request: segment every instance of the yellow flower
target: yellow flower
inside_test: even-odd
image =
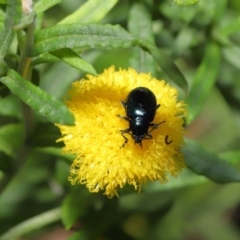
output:
[[[167,181],[167,175],[177,176],[185,166],[180,148],[184,144],[183,137],[184,130],[183,126],[184,122],[183,117],[187,115],[184,102],[177,102],[177,90],[164,81],[160,81],[150,76],[150,74],[138,73],[133,69],[115,71],[114,67],[111,67],[98,76],[87,75],[87,79],[83,79],[80,81],[74,82],[69,92],[69,98],[66,102],[68,107],[75,117],[75,126],[70,126],[58,125],[63,136],[57,141],[62,141],[66,144],[62,152],[67,153],[75,154],[76,158],[71,166],[69,179],[72,184],[78,183],[85,184],[91,192],[97,192],[102,189],[108,197],[118,196],[117,191],[126,184],[133,185],[135,189],[140,191],[143,183],[149,180],[151,181],[158,180],[163,183]],[[125,119],[117,117],[117,115],[126,116],[125,110],[120,101],[126,99],[130,91],[135,88],[140,86],[149,88],[156,96],[157,102],[160,106],[157,110],[153,123],[165,122],[151,132],[153,138],[148,140],[143,139],[142,146],[136,144],[129,134],[124,134],[129,140],[125,146],[121,148],[124,142],[124,139],[120,131],[129,127],[129,123]],[[168,136],[168,143],[172,141],[169,145],[165,141],[165,136]]]

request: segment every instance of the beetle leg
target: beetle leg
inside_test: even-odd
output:
[[[147,132],[144,137],[143,139],[152,139],[153,138],[151,134],[149,133],[151,132]]]
[[[126,109],[127,104],[125,100],[121,100],[123,101],[120,101],[123,107]]]
[[[117,114],[116,116],[120,118],[127,120],[125,121],[130,121],[130,119],[125,116],[124,116]]]
[[[165,138],[165,143],[168,145],[172,143],[174,141],[172,140],[168,141],[168,135],[166,135]]]
[[[153,130],[158,128],[161,124],[166,122],[167,121],[163,121],[159,123],[151,123],[148,125],[152,127],[149,132],[152,132]]]
[[[131,136],[130,130],[131,132],[130,128],[128,128],[124,130],[120,130],[121,134],[124,139],[125,140],[123,144],[120,148],[124,148],[124,147],[127,143],[128,142],[128,138],[125,136],[123,135],[126,133],[130,134]]]
[[[156,109],[157,110],[161,105],[162,104],[157,104]]]

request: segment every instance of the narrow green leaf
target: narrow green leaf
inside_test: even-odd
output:
[[[157,47],[147,42],[145,42],[139,39],[139,44],[145,51],[149,51],[149,52],[155,59],[160,66],[163,71],[171,78],[171,80],[184,90],[187,93],[188,88],[187,83],[187,82],[184,76],[175,64],[172,58],[167,54],[158,49]]]
[[[97,73],[95,69],[94,69],[92,65],[82,59],[81,58],[76,52],[71,49],[69,49],[65,48],[67,49],[60,49],[56,51],[51,52],[51,54],[58,58],[69,65],[81,71],[95,75],[97,75]]]
[[[39,64],[46,63],[55,62],[59,61],[59,58],[55,57],[51,54],[49,53],[45,53],[40,55],[32,61],[30,65],[31,67],[35,66]]]
[[[0,78],[2,82],[16,95],[24,102],[33,108],[37,112],[41,115],[45,117],[50,121],[56,123],[70,125],[74,125],[74,119],[72,115],[64,104],[53,96],[51,96],[42,90],[23,78],[14,71],[10,69],[7,77]]]
[[[219,46],[214,43],[210,43],[207,47],[205,51],[204,57],[198,69],[193,81],[192,87],[190,91],[190,93],[186,100],[186,101],[188,105],[189,115],[188,120],[187,118],[188,123],[191,123],[199,113],[201,110],[203,106],[217,79],[217,77],[219,70],[221,58],[220,50]]]
[[[152,31],[152,22],[151,17],[149,13],[146,8],[141,4],[137,3],[132,6],[129,15],[128,28],[130,32],[132,35],[153,43],[154,41],[154,37]],[[129,60],[130,66],[137,70],[139,72],[147,72],[145,73],[151,72],[152,76],[156,75],[156,62],[154,59],[148,52],[144,51],[140,48],[134,48],[132,54],[131,58]]]
[[[210,153],[206,151],[196,142],[189,140],[187,140],[187,144],[186,145],[182,150],[185,156],[185,162],[188,167],[193,171],[200,175],[203,175],[216,182],[221,183],[239,182],[240,180],[240,171],[239,171],[227,162],[226,162],[222,160],[212,153]]]
[[[12,145],[7,141],[0,135],[0,151],[9,156],[14,156],[14,153]]]
[[[70,25],[61,25],[45,29],[38,31],[35,35],[35,43],[33,52],[31,56],[36,56],[40,54],[53,51],[64,48],[77,48],[81,49],[94,48],[128,48],[136,45],[136,38],[133,37],[126,31],[121,27],[117,25],[115,26],[108,25],[88,24],[84,25],[76,24]]]
[[[18,0],[17,4],[16,1],[12,0],[8,0],[7,8],[6,13],[4,27],[1,32],[0,35],[0,71],[1,75],[3,75],[6,67],[4,64],[4,60],[3,60],[13,40],[14,36],[13,26],[14,26],[16,22],[20,19],[21,15],[19,11],[19,6],[20,2]]]
[[[34,6],[34,10],[36,13],[37,14],[41,13],[45,11],[55,5],[61,2],[61,0],[38,0],[38,1]]]
[[[68,16],[60,22],[57,24],[63,24],[82,23],[91,23],[95,22],[96,23],[102,20],[111,9],[115,6],[118,1],[119,0],[110,0],[106,1],[98,0],[89,0],[73,13],[72,14]]]
[[[200,1],[198,0],[174,0],[175,3],[181,6],[185,6],[183,7],[196,4]]]

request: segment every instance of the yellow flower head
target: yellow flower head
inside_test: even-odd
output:
[[[167,181],[167,173],[177,176],[185,166],[180,148],[183,144],[184,122],[183,117],[187,115],[184,102],[177,102],[177,90],[169,85],[164,81],[160,81],[150,76],[150,74],[138,73],[133,69],[115,71],[114,67],[111,67],[98,76],[87,75],[87,79],[83,79],[80,81],[74,82],[69,93],[69,98],[66,103],[68,107],[75,117],[75,126],[70,126],[58,125],[63,135],[58,141],[65,142],[64,153],[76,154],[76,158],[71,166],[69,179],[72,184],[78,183],[85,184],[91,192],[97,192],[103,189],[108,197],[112,197],[117,194],[117,190],[127,184],[133,185],[136,190],[140,190],[143,183],[148,180],[152,181],[159,180],[163,183]],[[161,123],[158,127],[151,132],[152,138],[148,139],[142,141],[142,147],[134,142],[129,133],[123,134],[129,141],[122,147],[124,139],[120,131],[129,128],[129,122],[125,119],[118,116],[126,116],[126,112],[121,102],[125,100],[131,90],[138,87],[145,87],[149,89],[153,92],[160,107],[156,110],[156,114],[153,123]]]

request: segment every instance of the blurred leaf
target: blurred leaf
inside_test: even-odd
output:
[[[37,14],[41,13],[45,11],[55,5],[61,2],[61,0],[38,0],[34,6],[34,10],[36,13]]]
[[[174,198],[177,193],[178,192],[172,193],[174,192],[150,192],[152,193],[148,193],[134,194],[136,193],[132,194],[125,195],[120,197],[119,202],[119,209],[122,211],[135,211],[139,213],[140,212],[153,212],[160,209],[165,207],[169,202],[173,201]],[[151,204],[148,204],[150,198],[151,200]]]
[[[34,147],[50,147],[48,146],[55,147],[63,147],[63,142],[56,142],[57,139],[61,137],[61,135],[60,131],[56,126],[51,123],[43,123],[41,122],[36,125],[34,134],[33,134],[27,142],[26,144],[29,146]]]
[[[61,124],[71,125],[74,123],[74,119],[72,115],[64,104],[55,98],[43,91],[42,90],[23,78],[14,71],[9,69],[8,76],[1,78],[1,81],[8,86],[11,91],[16,95],[24,102],[33,108],[37,112],[41,115],[45,117],[50,121]]]
[[[15,117],[19,119],[23,118],[22,117],[22,107],[20,101],[16,96],[12,95],[9,96],[3,99],[0,99],[0,114],[4,116]]]
[[[62,150],[61,148],[51,147],[44,147],[42,148],[38,147],[40,148],[35,148],[35,150],[39,152],[46,153],[46,154],[56,156],[67,161],[65,161],[68,165],[71,164],[76,157],[74,155],[68,154],[64,154],[63,155]]]
[[[43,53],[53,51],[64,48],[77,48],[81,49],[94,48],[128,48],[136,44],[136,39],[121,27],[117,25],[115,26],[107,25],[89,24],[85,25],[75,24],[70,25],[61,25],[45,29],[38,31],[35,35],[35,46],[32,55],[36,56]]]
[[[184,90],[187,93],[188,88],[187,83],[185,78],[181,72],[175,64],[172,58],[167,54],[163,52],[153,45],[148,43],[141,40],[139,40],[139,44],[143,49],[144,50],[148,51],[155,59],[160,66],[163,71],[171,78],[171,80]]]
[[[176,190],[187,186],[198,185],[199,185],[209,180],[206,177],[197,175],[193,172],[187,169],[185,169],[179,176],[175,177],[169,177],[168,181],[166,184],[162,184],[157,181],[146,184],[146,186],[143,186],[143,193],[156,192],[160,192],[172,190]]]
[[[154,42],[154,38],[152,30],[152,22],[151,17],[149,13],[143,4],[135,3],[130,10],[129,16],[128,27],[129,31],[132,35],[143,39],[153,43]],[[132,55],[129,61],[130,66],[137,70],[139,72],[147,72],[145,73],[151,72],[152,76],[156,75],[156,63],[152,56],[147,52],[142,50],[141,48],[134,48],[133,51]]]
[[[13,156],[14,154],[13,149],[11,144],[7,141],[0,135],[0,151],[5,153],[5,154],[9,156]]]
[[[79,231],[74,233],[74,234],[67,238],[67,240],[91,240],[86,234],[83,230],[81,230]]]
[[[201,4],[197,4],[191,7],[187,7],[183,9],[183,7],[178,6],[174,4],[171,7],[169,1],[164,1],[160,6],[160,10],[161,14],[162,14],[169,19],[171,19],[172,24],[175,21],[186,23],[188,23],[192,21],[197,15],[197,14],[199,11],[199,5]],[[202,0],[199,2],[201,3]]]
[[[201,110],[216,81],[218,75],[221,59],[220,49],[219,46],[213,43],[210,43],[207,47],[204,54],[204,57],[195,75],[190,93],[186,100],[187,105],[188,103],[188,108],[189,112],[187,122],[191,123],[199,113]]]
[[[180,56],[186,52],[184,51],[187,51],[190,45],[196,34],[195,30],[192,29],[188,27],[184,27],[186,28],[181,29],[175,39],[175,43],[173,47],[172,53],[172,57],[175,58],[179,57]]]
[[[5,240],[16,239],[29,233],[39,229],[52,223],[54,223],[60,220],[60,211],[57,207],[56,209],[52,209],[46,212],[40,214],[22,222],[19,224],[13,227],[7,232],[1,236],[0,237],[1,240]]]
[[[225,152],[220,154],[220,158],[223,159],[228,162],[237,166],[238,168],[240,165],[240,150],[236,151],[231,151]]]
[[[240,182],[240,171],[239,171],[231,165],[228,163],[222,160],[212,153],[205,151],[198,143],[191,140],[186,140],[187,144],[186,145],[182,150],[184,154],[185,158],[185,162],[188,167],[193,171],[200,175],[203,175],[216,182],[221,183]]]
[[[213,22],[215,22],[212,24],[216,24],[220,21],[223,16],[223,12],[224,13],[228,3],[228,0],[218,0],[215,5],[216,6],[215,9],[215,13],[213,18]]]
[[[71,193],[67,195],[62,204],[61,209],[62,220],[63,224],[68,231],[77,221],[80,217],[81,216],[86,213],[87,209],[86,210],[86,206],[89,200],[89,193],[85,188],[84,190],[82,185],[81,189],[78,184],[77,186],[72,186],[71,191]]]
[[[9,95],[10,93],[9,89],[4,85],[5,84],[0,83],[0,98],[3,98]]]
[[[12,167],[13,158],[14,154],[14,150],[13,147],[10,142],[6,141],[0,134],[0,170],[1,170],[6,173],[10,172],[10,171]]]
[[[129,14],[128,19],[129,17],[128,27],[130,32],[133,36],[138,37],[147,41],[154,43],[154,38],[152,30],[152,21],[151,16],[148,11],[143,4],[137,3],[135,3],[131,8]]]
[[[222,28],[217,30],[219,34],[226,36],[228,36],[235,33],[240,31],[240,17],[238,17],[232,21]]]
[[[97,75],[97,73],[91,64],[90,64],[82,59],[81,58],[77,53],[70,49],[66,48],[65,49],[61,49],[51,52],[51,54],[58,58],[69,65],[81,71],[95,75]]]
[[[7,153],[11,154],[9,155],[16,154],[16,149],[23,143],[24,139],[24,134],[23,125],[18,123],[19,124],[14,123],[12,124],[8,124],[0,127],[0,135],[5,141],[11,145],[11,149],[5,149],[6,153]],[[12,149],[14,150],[11,150]]]
[[[13,158],[3,152],[0,152],[0,170],[3,172],[7,174],[11,172],[13,160]],[[1,139],[0,141],[1,143]]]
[[[240,53],[240,47],[236,45],[233,46],[229,47],[227,47],[223,48],[223,57],[231,64],[237,68],[240,69],[239,55]]]
[[[5,15],[5,13],[2,9],[1,7],[0,9],[0,22],[3,23],[4,23]]]
[[[115,6],[118,1],[119,0],[110,0],[106,1],[98,0],[88,0],[87,2],[82,5],[73,13],[58,23],[58,24],[62,24],[83,23],[91,23],[96,22],[96,23],[102,20],[109,11]]]

